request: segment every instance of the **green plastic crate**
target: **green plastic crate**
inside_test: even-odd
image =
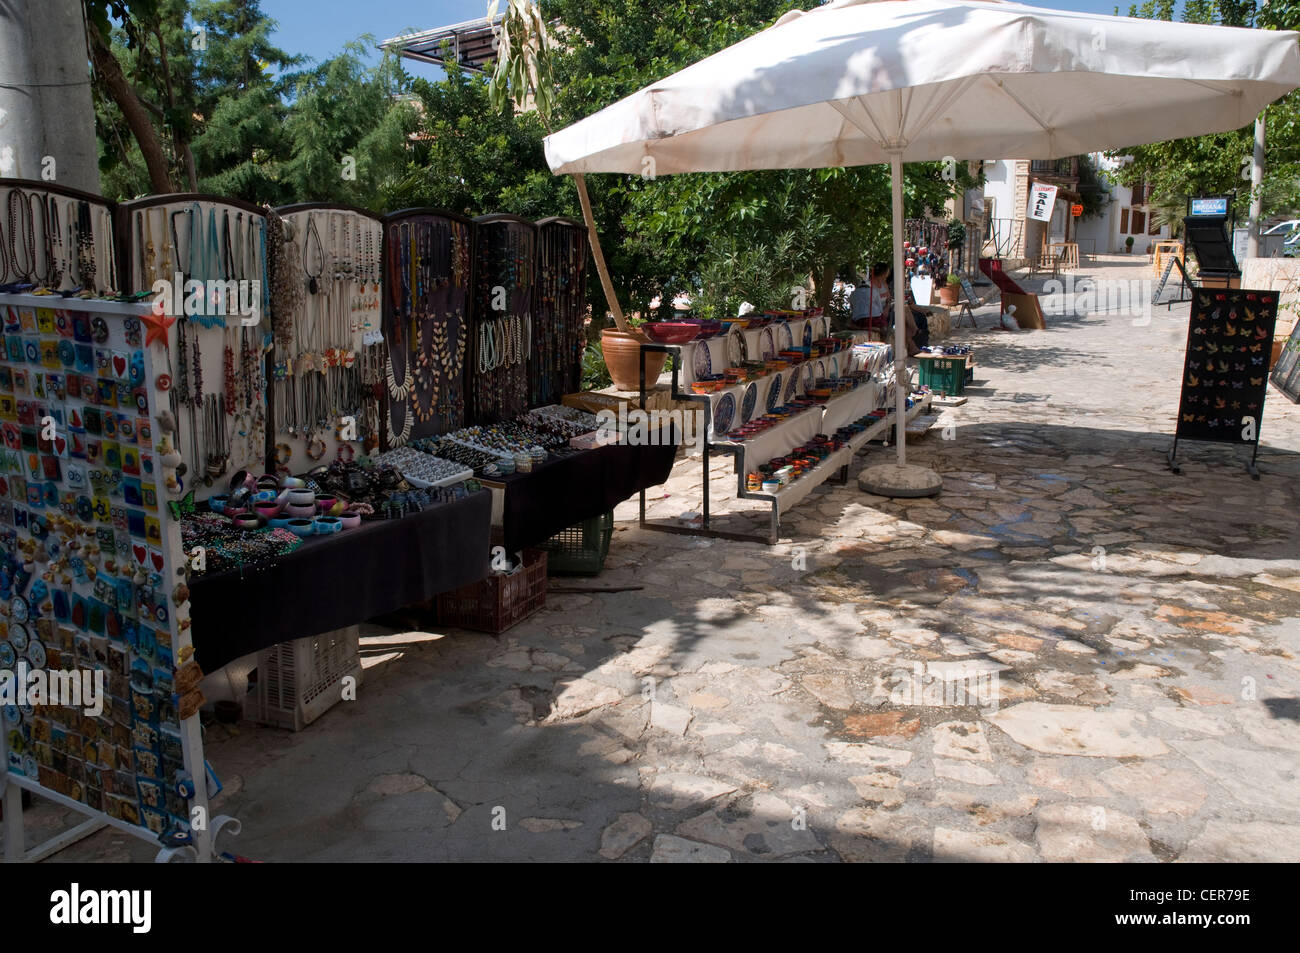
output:
[[[601,572],[610,546],[614,523],[613,512],[609,511],[563,530],[539,546],[548,553],[548,573],[552,575],[596,575]]]
[[[965,355],[952,357],[923,357],[919,359],[921,385],[929,387],[933,393],[951,396],[958,396],[963,394],[968,379]]]

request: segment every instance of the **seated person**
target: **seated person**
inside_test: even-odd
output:
[[[856,289],[849,296],[850,316],[850,324],[854,329],[870,331],[882,335],[890,322],[891,298],[889,284],[890,266],[886,263],[878,263],[872,267],[870,280],[860,275]]]

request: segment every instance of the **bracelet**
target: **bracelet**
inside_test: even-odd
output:
[[[336,455],[336,460],[341,463],[350,463],[354,460],[356,452],[354,447],[350,443],[346,443],[339,444]]]
[[[327,449],[327,445],[322,437],[314,436],[307,441],[307,456],[313,461],[317,461],[323,458]]]
[[[275,462],[277,471],[287,473],[289,469],[289,465],[292,458],[292,448],[288,443],[282,442],[275,445]]]

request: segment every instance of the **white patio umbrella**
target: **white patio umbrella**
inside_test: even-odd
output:
[[[793,10],[769,28],[633,94],[545,139],[546,158],[554,173],[616,172],[646,174],[891,164],[895,291],[897,464],[872,467],[859,482],[892,497],[938,493],[938,476],[931,470],[906,465],[902,162],[1010,156],[1045,159],[1239,128],[1251,123],[1264,106],[1300,85],[1299,34],[1125,18],[976,0],[837,0],[808,12]]]

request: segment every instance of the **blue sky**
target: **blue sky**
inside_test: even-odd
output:
[[[408,28],[427,29],[478,18],[486,14],[487,0],[307,0],[262,0],[262,10],[278,23],[276,43],[288,52],[301,53],[320,61],[340,51],[344,43],[369,32],[379,41],[400,34]],[[1033,0],[1037,6],[1111,14],[1116,6],[1115,0]],[[407,61],[408,69],[417,74],[435,76],[437,70]],[[811,3],[791,1],[791,6],[809,7]],[[1119,5],[1126,12],[1126,2]]]

